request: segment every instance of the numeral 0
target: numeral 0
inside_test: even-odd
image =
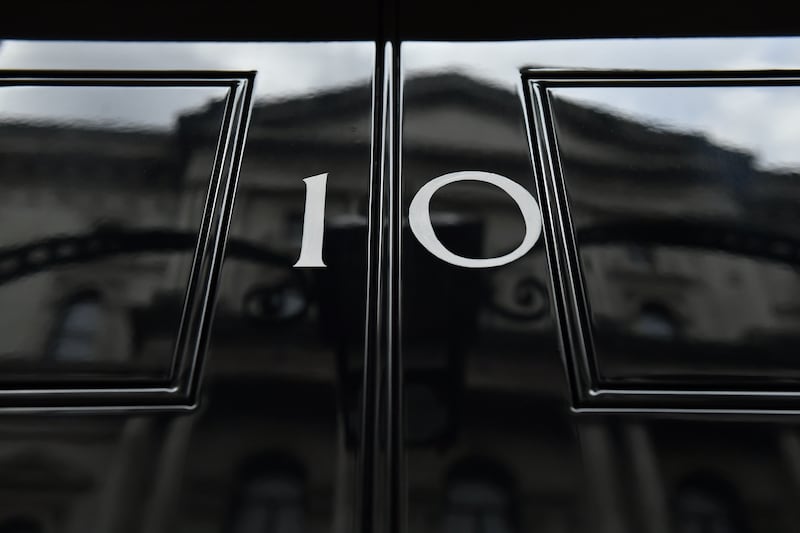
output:
[[[539,206],[535,199],[521,186],[507,177],[492,173],[480,171],[462,171],[445,174],[435,178],[422,186],[410,203],[408,216],[411,230],[422,246],[439,259],[454,265],[469,268],[487,268],[505,265],[523,256],[535,245],[541,234],[541,216]],[[525,223],[525,234],[523,240],[516,249],[502,256],[491,258],[467,258],[453,253],[444,246],[435,234],[430,217],[430,201],[437,191],[448,184],[461,181],[475,181],[491,184],[501,189],[514,200],[521,212]],[[322,250],[324,231],[324,219],[327,173],[303,179],[306,185],[306,193],[303,232],[300,256],[294,266],[299,267],[325,267],[322,256]]]

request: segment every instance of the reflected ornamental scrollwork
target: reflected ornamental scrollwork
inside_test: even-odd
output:
[[[527,276],[514,281],[511,302],[499,300],[497,296],[492,297],[488,305],[489,309],[503,318],[514,321],[537,321],[547,317],[550,311],[549,304],[549,289],[539,278],[531,276]]]

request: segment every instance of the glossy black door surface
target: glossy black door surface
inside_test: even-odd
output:
[[[57,398],[47,405],[37,397],[27,408],[94,407],[93,414],[5,414],[0,421],[2,437],[0,531],[175,531],[286,532],[351,530],[353,521],[363,348],[367,227],[370,187],[373,44],[263,45],[3,42],[0,61],[4,68],[22,66],[38,73],[59,67],[59,76],[125,78],[115,83],[84,81],[58,85],[1,87],[3,252],[18,262],[6,267],[1,294],[3,381],[13,395],[44,382],[60,386]],[[188,413],[147,414],[146,404],[81,404],[85,395],[122,382],[146,386],[168,377],[181,330],[181,310],[208,289],[214,297],[214,310],[199,327],[197,368],[203,368],[197,401]],[[307,177],[327,176],[325,254],[327,268],[292,268],[300,255]],[[225,120],[231,120],[230,88],[192,81],[232,69],[256,74],[252,103],[248,103],[246,158],[228,151],[236,140],[224,138]],[[216,279],[190,276],[192,266],[223,259],[197,247],[212,239],[214,228],[224,236],[224,267]],[[230,182],[214,181],[218,167],[234,166]],[[180,68],[186,81],[165,86],[160,79],[175,77]],[[153,83],[144,87],[143,71]]]
[[[549,137],[552,148],[542,172],[552,177],[553,201],[566,242],[565,263],[574,276],[565,283],[575,299],[578,322],[588,312],[589,322],[580,324],[586,343],[578,349],[586,354],[590,386],[600,402],[608,390],[621,397],[629,390],[634,404],[638,389],[673,399],[685,394],[687,408],[729,407],[739,390],[741,408],[753,409],[768,402],[769,392],[780,393],[781,405],[790,408],[796,381],[797,279],[797,170],[795,128],[786,124],[786,117],[797,104],[797,80],[790,71],[777,78],[758,72],[713,73],[616,73],[558,76],[551,81],[539,80],[547,74],[535,71],[538,137]],[[583,364],[574,352],[576,373]],[[641,398],[642,406],[659,400]]]
[[[793,65],[794,41],[692,41],[492,43],[409,43],[403,47],[402,187],[406,203],[423,183],[449,171],[494,172],[524,186],[540,203],[543,237],[520,260],[488,269],[464,269],[440,260],[406,234],[402,242],[401,278],[407,485],[408,531],[468,531],[739,532],[796,530],[797,443],[792,400],[796,326],[791,309],[797,299],[793,221],[797,208],[792,186],[795,169],[794,73],[770,70]],[[509,195],[486,183],[452,183],[438,190],[430,207],[437,237],[459,255],[474,258],[500,257],[520,244],[526,231],[521,211]]]
[[[568,416],[569,408],[558,350],[544,242],[538,242],[524,257],[501,266],[479,269],[453,265],[433,255],[404,227],[401,264],[402,338],[409,530],[459,532],[534,530],[575,530],[581,526],[578,502],[582,482],[578,443]],[[476,177],[487,171],[507,178],[537,197],[525,134],[525,123],[518,96],[504,87],[496,87],[466,73],[424,72],[408,59],[403,87],[402,210],[404,220],[412,198],[427,181],[457,170]],[[519,208],[508,194],[494,184],[462,180],[440,188],[433,197],[429,211],[438,239],[457,256],[486,259],[503,256],[519,246],[528,230]],[[534,496],[543,489],[549,493],[545,501]]]
[[[212,287],[217,283],[229,217],[223,208],[231,202],[244,140],[252,90],[252,74],[242,73],[75,72],[7,71],[2,83],[4,218],[2,269],[3,376],[2,409],[96,407],[193,404],[205,345],[204,323],[210,316]]]
[[[797,236],[800,41],[794,39],[400,42],[385,40],[352,43],[88,42],[3,41],[0,50],[0,308],[0,426],[0,532],[517,533],[772,533],[800,529],[800,434],[796,425],[798,304]]]

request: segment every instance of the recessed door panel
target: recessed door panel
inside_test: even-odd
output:
[[[785,122],[800,101],[796,80],[790,72],[781,78],[757,71],[725,73],[593,73],[594,80],[572,76],[545,82],[546,73],[536,72],[539,81],[530,81],[539,147],[550,146],[543,155],[542,176],[550,190],[559,219],[552,232],[561,236],[566,268],[553,279],[572,295],[574,308],[565,312],[575,319],[574,329],[581,332],[565,342],[577,376],[592,376],[575,392],[587,405],[617,397],[621,406],[638,396],[644,406],[676,406],[680,400],[689,409],[734,407],[737,402],[743,409],[792,408],[797,370],[794,365],[796,318],[793,313],[798,289],[797,263],[796,180],[793,128]]]
[[[34,42],[2,42],[0,65],[25,82],[0,86],[0,206],[2,254],[13,255],[15,263],[0,262],[0,348],[3,386],[23,391],[42,384],[61,388],[57,395],[0,415],[0,531],[99,532],[217,531],[252,532],[350,531],[354,522],[357,453],[359,449],[371,156],[373,44],[369,43],[282,44]],[[109,386],[149,386],[158,379],[167,396],[188,392],[177,405],[108,397]],[[173,353],[186,314],[195,334],[184,343],[197,357],[173,365]],[[220,72],[236,71],[249,85],[251,100],[235,100],[228,82]],[[196,376],[192,389],[173,389],[171,373]],[[301,255],[317,250],[325,267],[299,261]],[[239,118],[240,129],[225,125]],[[93,402],[89,394],[107,394]]]
[[[211,293],[201,287],[215,283],[219,262],[212,261],[225,239],[222,208],[236,180],[235,166],[241,157],[253,77],[246,73],[172,73],[7,71],[0,82],[0,118],[2,161],[2,203],[0,318],[0,367],[2,371],[1,407],[16,409],[37,408],[190,405],[198,375],[192,370],[202,358],[202,321],[208,314]]]

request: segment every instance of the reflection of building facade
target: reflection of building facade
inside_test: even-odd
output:
[[[302,99],[258,104],[254,111],[232,229],[230,254],[221,286],[205,388],[206,403],[192,416],[99,417],[82,420],[27,418],[0,420],[0,533],[35,518],[31,531],[297,533],[346,532],[354,477],[358,383],[347,377],[359,371],[361,294],[345,295],[330,287],[362,289],[370,119],[356,103],[370,98],[367,86]],[[412,532],[482,533],[666,531],[716,533],[792,530],[800,521],[782,502],[800,490],[800,434],[765,431],[764,440],[739,442],[737,430],[688,422],[577,421],[578,438],[563,398],[566,387],[547,308],[549,292],[542,245],[528,257],[497,273],[443,273],[425,288],[457,303],[427,310],[425,299],[406,301],[409,458],[418,465],[409,477]],[[147,133],[0,127],[0,149],[11,154],[4,164],[0,214],[14,220],[13,242],[124,227],[187,231],[196,226],[211,161],[216,107],[182,118],[174,132]],[[116,256],[95,264],[67,265],[7,284],[5,299],[31,304],[0,326],[0,337],[30,360],[47,353],[52,330],[69,342],[53,351],[55,372],[99,353],[127,368],[169,357],[168,329],[154,319],[178,310],[189,259],[185,251],[162,255]],[[720,340],[759,331],[776,334],[799,327],[800,318],[780,302],[798,300],[786,292],[792,270],[711,254],[699,265],[682,251],[614,244],[586,253],[585,276],[607,292],[592,294],[596,315],[655,344],[678,334],[662,321],[665,313],[677,315],[693,336]],[[411,80],[406,93],[425,112],[408,118],[406,151],[422,162],[405,178],[409,197],[422,182],[453,169],[440,168],[447,151],[464,151],[475,164],[523,181],[529,178],[529,161],[506,146],[523,132],[509,117],[517,117],[519,101],[501,91],[455,75]],[[711,198],[722,215],[748,208],[748,216],[778,216],[773,206],[800,193],[797,176],[760,174],[746,183],[763,188],[764,205],[742,206],[725,185],[715,188],[706,160],[693,162],[698,174],[686,199],[674,197],[672,188],[636,187],[644,172],[671,177],[642,153],[620,153],[577,177],[587,194],[572,199],[600,219],[619,198],[591,185],[596,173],[616,175],[638,211],[694,213],[689,198]],[[510,200],[478,186],[452,187],[432,203],[444,240],[467,251],[493,255],[515,246],[523,228]],[[310,274],[289,269],[298,251],[305,188],[295,162],[306,153],[328,150],[331,164],[327,198],[329,271]],[[629,130],[619,139],[607,138],[604,146],[582,146],[581,131],[565,130],[576,159],[614,153],[609,147],[652,136],[674,143],[677,159],[707,156],[722,164],[713,179],[725,179],[728,169],[755,174],[748,156],[713,146],[706,139],[650,131],[632,122],[564,103],[564,114],[582,125],[617,120]],[[737,312],[735,329],[714,330],[717,314],[742,300],[765,302]],[[434,329],[449,328],[448,341],[435,353],[419,341]],[[431,132],[444,122],[465,134],[442,147]],[[55,159],[57,151],[90,154],[77,166]],[[407,237],[407,257],[435,263]],[[720,269],[729,272],[736,290],[716,286]],[[623,493],[621,478],[632,478],[637,494]],[[643,171],[620,172],[641,156]],[[729,455],[719,454],[713,443],[725,441]],[[674,310],[676,291],[687,291]],[[41,212],[50,217],[42,235]],[[142,339],[156,347],[136,349]]]
[[[78,235],[104,227],[135,226],[145,219],[159,226],[173,226],[180,197],[174,187],[164,190],[165,177],[152,175],[158,172],[175,180],[179,170],[166,134],[149,133],[110,132],[102,128],[88,129],[29,124],[10,124],[2,127],[3,177],[2,188],[3,248],[60,236]],[[119,311],[107,313],[105,317],[119,315],[120,307],[135,296],[130,292],[137,291],[146,299],[169,279],[168,265],[162,257],[149,261],[118,261],[115,268],[81,265],[33,275],[4,284],[0,298],[16,312],[8,314],[2,324],[3,359],[36,358],[49,350],[60,350],[47,345],[62,321],[69,330],[81,328],[82,317],[91,318],[91,293],[102,292],[102,300],[94,303]],[[115,360],[128,360],[130,348],[119,341],[131,338],[128,324],[103,323],[102,334],[107,338],[97,339],[98,345],[72,350],[74,358],[88,357],[96,350]],[[75,302],[77,311],[68,317],[71,298],[87,294],[82,308],[80,301]],[[130,286],[133,279],[144,281],[149,276],[147,291]],[[71,328],[69,322],[79,322]]]
[[[556,99],[558,134],[571,188],[572,211],[578,228],[599,224],[664,218],[730,226],[727,234],[721,231],[708,239],[754,239],[754,235],[735,235],[735,230],[749,227],[781,230],[773,235],[774,246],[780,246],[781,237],[796,238],[799,234],[796,199],[800,185],[798,173],[759,170],[752,154],[716,145],[700,134],[663,130],[648,124],[579,105],[567,99]],[[634,317],[643,309],[641,326],[656,328],[655,315],[672,316],[675,328],[687,327],[685,334],[697,339],[733,343],[747,336],[766,336],[792,333],[800,324],[795,303],[800,292],[800,281],[790,259],[788,264],[713,250],[715,243],[695,251],[687,246],[639,245],[586,246],[583,261],[597,319],[617,322]],[[626,316],[612,316],[627,308]]]

